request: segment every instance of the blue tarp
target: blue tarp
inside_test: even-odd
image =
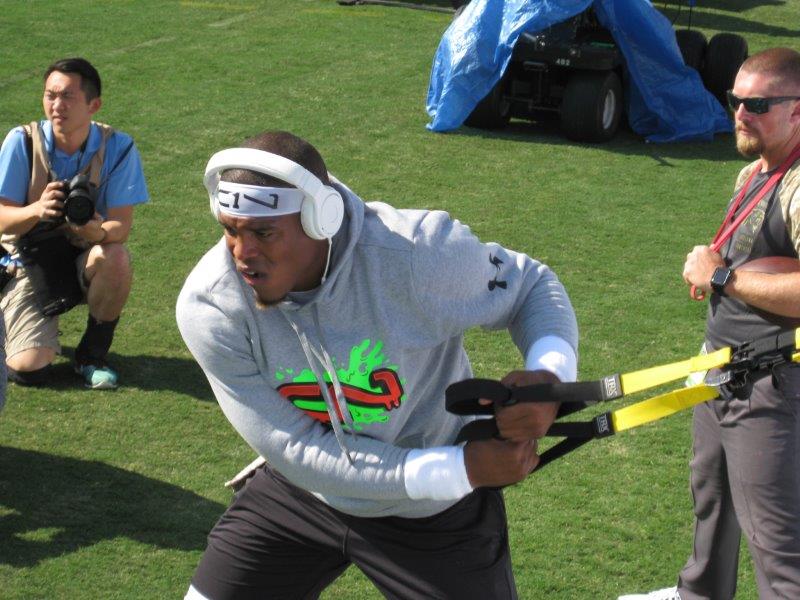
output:
[[[732,125],[725,110],[705,88],[697,71],[685,65],[676,42],[671,23],[646,0],[472,0],[444,33],[434,58],[427,100],[427,110],[432,119],[427,128],[436,131],[448,131],[460,126],[478,103],[501,78],[510,60],[514,45],[522,32],[534,33],[566,20],[592,6],[601,24],[611,32],[624,57],[627,71],[626,100],[628,120],[633,130],[652,142],[666,142],[711,139],[715,133],[732,131]]]

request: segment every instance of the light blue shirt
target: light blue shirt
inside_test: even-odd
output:
[[[109,208],[140,204],[148,201],[149,197],[139,154],[130,136],[115,130],[106,142],[105,156],[102,168],[96,209],[105,219]],[[0,149],[0,196],[21,205],[26,203],[30,177],[30,165],[25,140],[25,134],[21,126],[9,131]],[[47,120],[41,120],[40,125],[43,129],[47,150],[52,168],[60,179],[69,180],[87,166],[100,146],[102,134],[98,126],[92,122],[89,136],[84,149],[69,155],[54,146],[52,124]]]

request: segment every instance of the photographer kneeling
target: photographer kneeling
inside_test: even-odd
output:
[[[131,261],[125,245],[132,225],[134,205],[149,201],[139,155],[130,136],[91,120],[101,106],[101,80],[95,68],[81,57],[57,61],[45,71],[43,106],[47,119],[12,129],[0,149],[0,230],[3,248],[9,253],[0,262],[5,268],[1,303],[7,335],[5,347],[9,379],[24,385],[46,384],[50,365],[60,350],[58,338],[58,315],[85,300],[89,310],[87,328],[75,351],[75,369],[92,389],[107,389],[117,387],[117,374],[106,362],[114,331],[131,288]]]

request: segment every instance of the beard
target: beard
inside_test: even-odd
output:
[[[272,308],[276,306],[285,300],[285,295],[283,298],[271,300],[263,300],[259,295],[255,289],[251,288],[255,301],[257,309],[264,311]]]
[[[268,310],[275,307],[282,301],[279,300],[275,301],[263,302],[256,294],[256,300],[255,302],[257,309],[264,311]]]
[[[741,131],[741,127],[737,125],[735,133],[736,135],[736,145],[738,152],[745,157],[750,158],[760,155],[763,151],[763,144],[760,138],[750,135],[745,134]]]

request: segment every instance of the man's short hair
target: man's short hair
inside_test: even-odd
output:
[[[800,53],[790,48],[779,47],[765,50],[755,54],[746,59],[741,67],[741,71],[749,73],[760,73],[774,78],[777,85],[789,92],[800,92]]]
[[[239,147],[258,149],[282,156],[300,165],[312,173],[326,185],[330,185],[327,169],[322,157],[316,149],[308,142],[286,131],[266,131],[244,141]],[[228,182],[269,187],[290,187],[286,182],[265,174],[246,169],[228,169],[221,174],[221,179]]]
[[[58,60],[49,66],[45,72],[43,80],[46,82],[51,73],[58,72],[68,74],[77,74],[81,76],[81,88],[86,96],[87,102],[101,96],[101,80],[98,72],[93,65],[83,58],[76,57]]]

